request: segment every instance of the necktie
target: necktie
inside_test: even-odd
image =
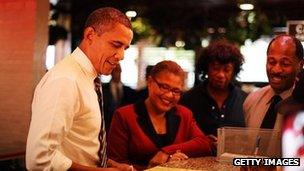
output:
[[[98,97],[98,100],[100,109],[101,117],[101,126],[99,135],[100,147],[98,153],[98,157],[99,155],[101,167],[107,167],[107,163],[106,146],[107,146],[106,137],[105,124],[104,120],[103,107],[102,94],[100,88],[101,90],[101,83],[99,78],[97,76],[94,80],[95,90]]]
[[[271,101],[272,101],[266,113],[262,123],[261,126],[261,128],[266,128],[273,129],[274,127],[277,115],[277,113],[275,109],[275,105],[280,101],[283,99],[278,95],[275,95],[273,96]]]

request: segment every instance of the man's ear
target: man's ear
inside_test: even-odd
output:
[[[92,42],[94,34],[95,34],[95,30],[91,27],[86,27],[88,28],[85,28],[83,36],[83,39],[89,42],[90,44]]]
[[[298,70],[301,71],[303,69],[304,61],[303,59],[299,62],[298,66]]]
[[[152,80],[153,81],[151,76],[148,76],[147,81],[147,86],[151,84]]]

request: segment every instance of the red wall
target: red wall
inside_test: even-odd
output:
[[[0,138],[0,155],[7,153],[15,152],[25,150],[26,139],[30,120],[31,102],[35,85],[44,73],[44,65],[45,51],[47,46],[48,34],[48,24],[49,2],[46,0],[1,0],[0,3]]]

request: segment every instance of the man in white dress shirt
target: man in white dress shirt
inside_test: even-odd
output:
[[[65,58],[47,73],[36,87],[32,105],[32,117],[27,141],[26,154],[26,165],[28,170],[118,170],[114,168],[104,168],[106,165],[101,166],[102,157],[100,157],[99,151],[105,144],[100,143],[99,134],[104,123],[103,118],[103,114],[100,110],[98,101],[98,97],[94,89],[94,79],[100,75],[109,75],[112,71],[123,58],[124,52],[129,46],[133,37],[132,27],[128,18],[121,12],[113,8],[100,8],[91,13],[86,22],[82,40],[78,48],[75,49],[72,54]],[[123,170],[131,170],[130,165],[117,163],[113,161],[108,161],[108,165]]]
[[[280,129],[281,125],[281,116],[276,114],[275,110],[272,111],[272,117],[268,117],[267,114],[271,113],[270,110],[271,106],[275,107],[274,97],[278,97],[280,101],[280,99],[285,99],[291,95],[293,89],[296,76],[299,72],[303,66],[303,47],[300,41],[294,37],[289,35],[279,35],[272,40],[269,44],[267,51],[267,61],[266,66],[267,74],[269,81],[269,85],[249,94],[245,101],[243,105],[244,109],[246,125],[249,127],[257,128],[261,128]]]

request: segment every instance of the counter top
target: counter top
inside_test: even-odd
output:
[[[228,163],[221,163],[216,160],[216,157],[201,157],[199,158],[190,158],[186,160],[180,161],[173,161],[169,162],[157,167],[149,169],[149,171],[170,171],[168,170],[177,171],[193,170],[208,171],[238,171],[241,169],[240,168]]]

